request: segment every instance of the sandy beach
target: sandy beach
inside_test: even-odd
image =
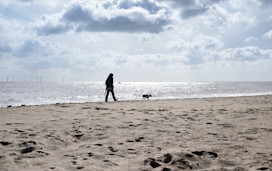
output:
[[[99,103],[65,104],[13,107],[0,109],[0,171],[10,171],[65,170],[86,170],[91,171],[114,170],[118,171],[143,170],[170,171],[181,170],[222,170],[226,171],[261,170],[271,170],[272,166],[272,95],[265,96],[191,99],[175,100],[151,100]]]

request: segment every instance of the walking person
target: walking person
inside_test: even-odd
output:
[[[114,89],[113,82],[113,75],[114,74],[110,73],[105,83],[106,85],[107,94],[106,92],[105,102],[109,101],[108,100],[109,91],[110,93],[111,91],[111,93],[113,97],[114,101],[117,101],[114,94],[114,90],[112,89]]]

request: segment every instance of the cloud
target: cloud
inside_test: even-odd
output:
[[[195,6],[195,0],[167,0],[173,3],[173,5],[176,5],[180,7],[188,7]]]
[[[186,63],[188,65],[198,65],[204,63],[205,61],[203,57],[203,53],[199,52],[201,51],[196,50],[192,50],[187,56],[188,60]]]
[[[154,1],[145,0],[141,1],[122,1],[119,3],[101,3],[100,0],[97,4],[93,2],[85,3],[75,3],[70,5],[60,16],[57,20],[55,18],[47,19],[37,26],[37,31],[38,35],[46,35],[63,33],[73,29],[77,32],[87,31],[88,32],[141,32],[158,33],[164,31],[164,27],[171,23],[171,19],[169,17],[170,10],[163,6],[161,6]]]
[[[224,44],[220,39],[219,37],[214,37],[206,35],[202,35],[199,33],[190,33],[193,34],[197,34],[199,35],[193,38],[194,39],[186,38],[188,39],[182,38],[183,36],[182,34],[181,37],[175,40],[169,42],[169,44],[168,48],[171,48],[181,50],[191,50],[195,49],[202,50],[219,50],[223,48]]]
[[[261,21],[260,20],[256,14],[249,10],[247,10],[251,12],[244,11],[242,10],[240,11],[235,9],[235,10],[229,7],[229,4],[225,6],[223,5],[218,5],[218,4],[208,8],[210,9],[195,23],[197,25],[194,27],[198,28],[199,32],[204,33],[205,31],[207,35],[214,35],[221,36],[221,40],[224,41],[225,45],[229,44],[226,40],[231,38],[232,36],[232,42],[230,46],[234,45],[235,44],[232,44],[237,42],[233,41],[233,37],[234,37],[241,42],[244,43],[244,39],[247,37],[253,36],[257,37],[257,35],[253,32],[261,27],[261,26],[257,24]]]
[[[267,7],[265,8],[269,7],[272,7],[272,1],[270,0],[260,0],[261,4],[262,2],[263,7]]]
[[[33,59],[28,61],[26,60],[19,60],[17,61],[17,65],[23,69],[35,71],[48,70],[46,71],[57,69],[63,69],[68,68],[72,69],[73,65],[69,62],[70,61],[64,58],[60,57],[59,58],[49,59],[51,58],[41,59]]]
[[[256,18],[252,16],[247,16],[247,15],[240,12],[236,12],[232,14],[231,14],[229,18],[229,24],[236,25],[234,24],[242,25],[251,26],[255,24],[256,24]]]
[[[162,1],[166,1],[172,3],[173,6],[178,7],[187,8],[196,7],[203,6],[212,5],[216,3],[219,3],[221,1],[226,1],[224,0],[159,0]]]
[[[192,17],[194,17],[200,15],[204,13],[209,9],[207,8],[199,8],[195,9],[185,9],[181,14],[181,15],[183,19],[188,19]]]
[[[10,57],[5,60],[13,63],[13,67],[16,67],[16,70],[20,70],[30,72],[44,71],[49,72],[52,70],[71,69],[72,71],[77,62],[77,59],[74,59],[72,53],[72,49],[74,48],[69,49],[71,50],[66,52],[64,47],[60,47],[58,46],[60,45],[35,39],[27,39],[19,46],[14,48],[14,50],[10,53]]]
[[[17,0],[17,1],[25,3],[26,2],[32,2],[34,0]]]
[[[49,43],[43,43],[39,41],[35,40],[27,40],[19,47],[18,47],[14,54],[15,57],[42,57],[52,55],[54,50],[53,49],[50,45]]]
[[[264,38],[268,39],[272,39],[272,29],[270,30],[263,35]]]
[[[244,41],[248,43],[251,42],[259,40],[258,39],[254,37],[250,36],[251,37],[247,37]]]
[[[149,41],[158,38],[152,34],[143,33],[138,35],[137,34],[137,39],[143,42]]]
[[[180,15],[182,19],[189,19],[195,17],[196,17],[205,13],[210,9],[208,8],[214,4],[218,3],[224,0],[206,0],[202,1],[198,0],[168,0],[165,2],[170,2],[171,6],[180,10]],[[161,1],[163,0],[159,0]]]
[[[145,0],[138,1],[132,0],[120,0],[117,6],[121,9],[129,9],[135,7],[140,7],[147,10],[151,14],[155,14],[161,10],[163,9],[163,7],[158,5],[158,4],[153,1]]]
[[[138,62],[142,64],[149,64],[155,67],[169,67],[171,66],[183,64],[187,62],[188,61],[183,54],[179,53],[180,54],[147,54],[139,56],[140,55],[134,56],[137,57],[137,60],[142,59],[142,60]]]
[[[91,64],[97,69],[108,70],[109,68],[114,69],[125,69],[123,68],[139,70],[141,68],[151,68],[156,67],[154,68],[166,67],[166,68],[170,66],[182,65],[188,62],[188,59],[182,53],[170,54],[155,53],[149,54],[142,54],[132,55],[125,53],[118,53],[110,51],[106,51],[100,54],[94,54],[89,57],[89,61],[87,61],[83,64],[84,66],[85,67],[90,68],[90,64]]]
[[[4,53],[9,53],[13,51],[12,47],[10,46],[8,42],[0,41],[0,52],[1,52],[0,56],[1,58],[1,54]]]
[[[202,36],[199,32],[198,36],[190,40],[185,39],[181,38],[184,37],[182,36],[176,40],[170,41],[168,44],[168,48],[174,50],[176,50],[183,53],[183,55],[187,60],[183,64],[195,66],[193,65],[199,65],[205,63],[209,61],[214,61],[213,56],[218,53],[217,52],[222,50],[224,46],[224,44],[220,39],[219,37],[214,37],[203,35]],[[193,33],[196,34],[198,34],[197,33]]]
[[[266,59],[270,59],[272,56],[272,50],[263,50],[253,46],[247,46],[249,47],[236,48],[232,48],[226,49],[220,52],[219,55],[222,60],[231,61],[254,61]]]
[[[265,22],[269,22],[272,21],[272,15],[270,16],[268,16],[265,20]]]
[[[49,23],[46,23],[41,26],[36,27],[36,31],[38,35],[46,35],[44,36],[50,35],[63,33],[68,31],[71,30],[72,27],[68,25],[60,23],[58,24],[54,24],[51,22],[47,22]]]

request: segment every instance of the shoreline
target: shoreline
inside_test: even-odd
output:
[[[204,97],[194,97],[182,98],[178,98],[162,99],[164,98],[158,99],[152,99],[152,97],[148,100],[151,101],[171,100],[176,100],[197,99],[201,99],[218,98],[231,98],[248,97],[265,96],[272,96],[272,94],[259,94],[255,95],[241,95],[231,96],[233,95],[227,96],[222,96]],[[62,104],[77,104],[100,103],[105,103],[107,102],[101,101],[91,101],[89,102],[58,102],[54,103],[36,104],[30,105],[22,103],[23,104],[17,105],[12,105],[0,106],[0,109],[5,108],[17,107],[35,106],[51,105]],[[132,102],[147,101],[147,99],[139,99],[137,100],[128,100],[116,101],[119,102]],[[109,101],[107,103],[110,103],[115,102],[111,99],[109,99]]]
[[[270,170],[272,166],[272,149],[271,145],[272,139],[272,95],[264,95],[260,96],[226,97],[158,100],[148,100],[113,102],[66,103],[5,108],[0,108],[0,170],[25,170],[29,171],[40,170],[98,170],[175,170],[242,170]]]

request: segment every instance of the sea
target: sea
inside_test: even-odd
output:
[[[217,97],[227,97],[248,96],[265,95],[272,94],[272,82],[115,82],[114,89],[116,98],[120,101],[147,100],[142,98],[144,93],[153,95],[148,100],[171,99],[202,98]],[[69,83],[47,82],[0,82],[0,107],[30,105],[54,104],[59,103],[74,103],[97,102],[105,102],[105,82],[79,82]],[[111,94],[110,93],[108,101],[113,101]]]

